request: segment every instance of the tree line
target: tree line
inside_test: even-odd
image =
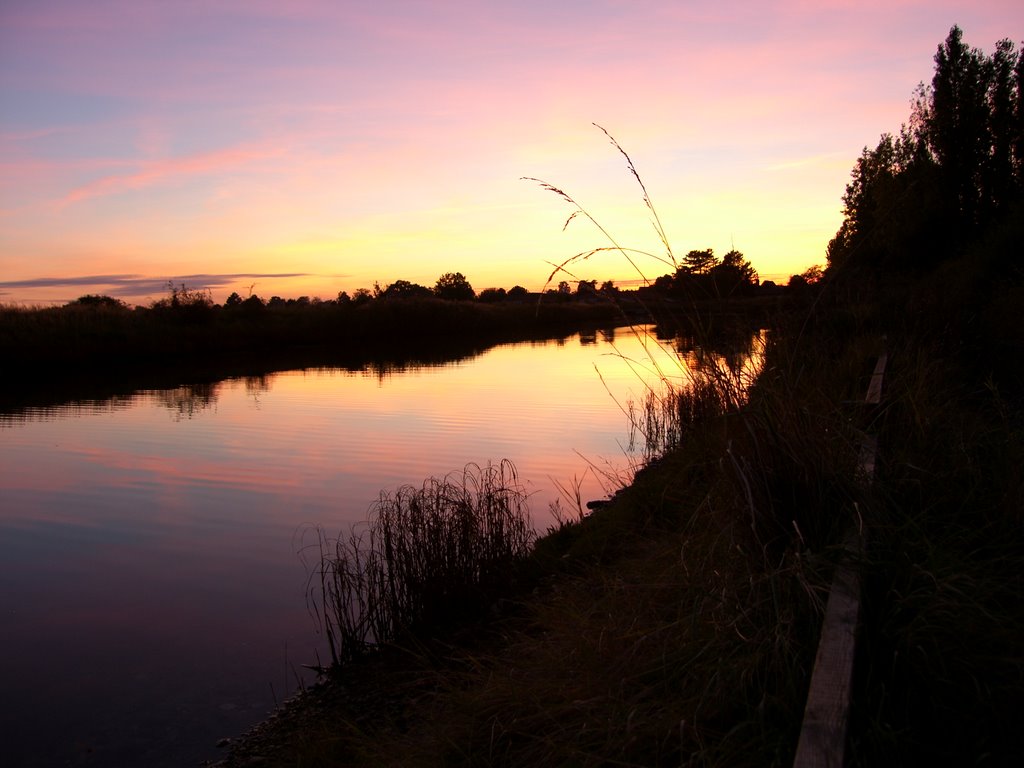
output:
[[[477,292],[462,272],[446,272],[440,276],[432,287],[402,279],[386,284],[375,282],[372,288],[360,288],[350,294],[342,289],[333,300],[306,296],[285,299],[276,295],[266,299],[252,292],[244,299],[236,290],[225,299],[223,307],[230,310],[256,311],[269,308],[297,308],[334,305],[360,306],[377,301],[414,300],[477,301],[483,303],[520,302],[541,297],[548,301],[616,299],[628,297],[632,291],[621,290],[611,279],[602,282],[592,279],[561,280],[556,286],[533,293],[518,283],[511,288],[490,287]],[[723,298],[755,295],[758,287],[769,293],[777,287],[770,281],[760,282],[755,268],[739,251],[731,250],[720,259],[709,249],[694,250],[685,256],[675,273],[661,276],[640,289],[641,293],[669,295],[685,294],[697,298]],[[151,303],[149,308],[159,312],[198,313],[217,307],[209,290],[168,282],[168,295]],[[69,306],[115,309],[130,309],[124,301],[105,295],[88,294],[71,301]],[[803,278],[821,274],[812,267],[803,276],[795,275],[789,279],[792,284],[808,282]]]
[[[910,117],[897,134],[885,133],[873,149],[865,147],[854,167],[842,198],[844,221],[827,248],[828,276],[846,274],[868,279],[879,274],[912,273],[928,270],[963,252],[966,246],[1001,223],[1021,217],[1024,192],[1024,59],[1009,38],[998,41],[991,56],[966,44],[960,27],[954,26],[935,54],[932,82],[919,84],[913,97]]]

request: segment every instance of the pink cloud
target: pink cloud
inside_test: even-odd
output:
[[[107,176],[74,189],[60,201],[60,205],[68,205],[94,198],[152,186],[177,179],[240,170],[255,162],[281,156],[284,151],[261,145],[247,145],[168,159],[141,161],[134,172]]]

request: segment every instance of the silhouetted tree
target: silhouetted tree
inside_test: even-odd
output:
[[[487,288],[481,291],[478,296],[478,300],[485,303],[494,303],[504,301],[506,298],[507,294],[504,288],[495,288]]]
[[[709,272],[719,262],[715,256],[713,250],[709,248],[704,250],[691,250],[683,257],[682,264],[682,268],[691,274],[704,274]]]
[[[827,250],[829,268],[838,267],[851,254],[855,254],[859,263],[872,269],[885,268],[928,267],[943,258],[954,235],[955,223],[953,213],[940,213],[948,210],[949,198],[943,192],[940,169],[915,131],[906,129],[897,137],[885,133],[874,150],[865,149],[851,174],[852,179],[843,197],[845,220]]]
[[[813,265],[798,276],[808,284],[816,284],[823,278],[824,274],[820,265]]]
[[[802,290],[808,286],[808,281],[803,275],[795,274],[791,275],[787,283],[788,288],[796,290]]]
[[[1003,211],[1014,193],[1018,192],[1014,153],[1015,133],[1015,119],[1016,97],[1015,71],[1019,62],[1019,56],[1010,40],[1002,39],[996,45],[996,49],[991,59],[988,99],[989,115],[989,132],[991,139],[990,169],[985,190],[985,206],[997,214]]]
[[[851,268],[875,274],[890,270],[927,269],[956,253],[985,225],[1007,212],[1021,196],[1022,127],[1022,59],[1008,40],[999,41],[991,59],[964,44],[960,28],[954,26],[936,54],[934,75],[929,86],[918,86],[909,125],[902,128],[898,137],[885,133],[874,150],[864,149],[853,170],[843,198],[844,221],[827,249],[829,271]]]
[[[528,298],[529,294],[528,290],[524,287],[520,285],[516,285],[507,291],[507,298],[514,300],[522,300]]]
[[[119,310],[127,309],[128,305],[123,301],[107,295],[102,295],[88,294],[80,297],[69,303],[69,306],[92,307]]]
[[[950,195],[950,202],[965,225],[973,224],[979,215],[984,175],[990,166],[988,154],[990,146],[987,94],[989,68],[982,53],[976,49],[969,49],[962,39],[962,30],[954,25],[943,45],[939,46],[935,59],[935,72],[932,82],[932,97],[927,130],[928,141],[936,160],[942,169],[946,192]]]
[[[742,253],[734,249],[724,255],[721,262],[712,267],[709,272],[712,279],[716,296],[727,296],[747,293],[757,286],[758,277],[756,271],[750,261],[746,260]]]
[[[176,321],[188,324],[206,324],[211,322],[214,314],[214,305],[209,289],[195,289],[189,288],[184,284],[176,285],[172,282],[168,282],[168,288],[170,295],[153,303],[151,308],[158,313],[165,313]]]
[[[262,299],[258,295],[252,294],[242,301],[241,306],[247,313],[257,312],[265,309],[265,305]]]
[[[653,287],[656,290],[660,292],[668,292],[673,290],[676,281],[672,275],[662,275],[655,279]]]
[[[462,273],[458,272],[453,273],[449,272],[444,274],[438,278],[434,288],[434,294],[440,298],[448,300],[470,300],[475,297],[475,293],[472,287],[466,278]]]
[[[433,295],[432,291],[427,287],[405,280],[398,280],[379,291],[378,297],[389,300],[394,299],[406,299],[427,298]],[[376,290],[380,286],[374,286]]]
[[[1013,114],[1010,144],[1012,148],[1012,158],[1018,198],[1024,190],[1024,54],[1018,54],[1014,70],[1014,82],[1013,93],[1011,97],[1013,104],[1012,110]]]

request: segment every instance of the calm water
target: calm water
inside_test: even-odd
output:
[[[0,718],[5,765],[187,765],[218,757],[217,739],[240,734],[296,689],[305,664],[328,658],[305,604],[306,569],[299,555],[303,532],[316,523],[337,534],[363,519],[380,490],[460,469],[468,462],[513,460],[528,491],[537,528],[550,523],[549,504],[559,496],[553,481],[580,482],[585,500],[606,495],[605,472],[628,478],[628,423],[618,405],[641,398],[652,351],[664,370],[684,375],[656,346],[623,331],[556,342],[498,347],[470,360],[397,372],[294,371],[189,388],[139,392],[127,397],[0,416],[0,678],[5,689]]]

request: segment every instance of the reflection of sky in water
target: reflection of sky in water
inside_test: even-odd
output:
[[[528,491],[538,528],[549,524],[548,505],[557,495],[551,477],[567,483],[581,477],[584,500],[605,495],[600,483],[588,470],[588,461],[624,470],[628,424],[614,401],[640,400],[645,390],[634,372],[650,355],[627,332],[618,333],[615,351],[604,340],[498,347],[471,361],[386,375],[329,371],[294,372],[32,411],[0,419],[0,606],[6,629],[0,641],[0,670],[9,702],[0,715],[17,763],[42,765],[89,756],[99,764],[179,764],[208,756],[218,738],[236,734],[264,716],[295,682],[294,671],[324,653],[304,604],[305,570],[296,553],[304,526],[322,524],[331,535],[362,519],[380,491],[460,469],[468,462],[513,460]]]

